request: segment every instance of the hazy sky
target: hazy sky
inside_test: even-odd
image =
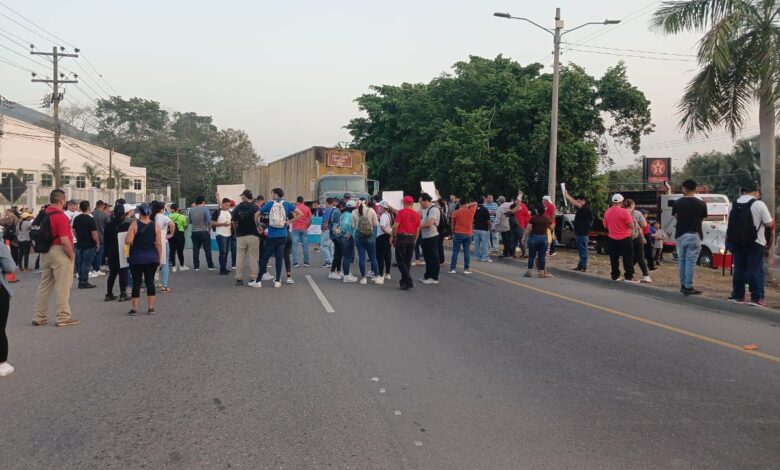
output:
[[[697,36],[662,37],[647,30],[650,13],[662,2],[642,0],[561,0],[554,2],[507,0],[397,0],[390,2],[363,0],[225,0],[217,1],[187,0],[0,0],[43,28],[78,47],[120,96],[155,99],[172,111],[191,111],[212,116],[218,126],[241,128],[249,133],[256,148],[268,161],[314,145],[331,145],[350,139],[343,126],[359,113],[353,100],[372,85],[428,81],[472,54],[492,58],[501,53],[524,64],[537,61],[551,65],[552,36],[527,23],[493,18],[493,11],[509,12],[552,27],[555,7],[560,6],[567,28],[606,18],[624,19],[618,26],[589,26],[564,37],[565,41],[586,45],[563,53],[563,62],[576,62],[597,77],[622,58],[627,64],[630,80],[651,99],[656,132],[642,141],[647,156],[671,156],[679,167],[691,152],[730,148],[732,141],[721,130],[707,142],[685,143],[677,127],[676,103],[697,65],[688,56],[652,55],[662,61],[643,57],[651,54],[605,49],[614,48],[675,54],[693,54]],[[22,103],[37,100],[45,91],[45,85],[29,83],[29,73],[0,62],[0,95]],[[0,34],[10,33],[44,50],[54,45],[0,15]],[[0,58],[42,71],[41,68],[5,48],[27,55],[27,50],[0,35]],[[81,73],[84,82],[78,87],[91,98],[102,92],[95,81]],[[627,148],[612,147],[613,156],[621,167],[635,158]],[[69,89],[66,96],[88,102],[80,90]],[[0,14],[26,23],[0,4]],[[76,72],[82,72],[71,58],[62,63]],[[756,120],[748,122],[748,134],[756,133]],[[84,59],[76,59],[90,71]]]

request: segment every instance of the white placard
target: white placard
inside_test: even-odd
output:
[[[437,190],[435,186],[435,182],[431,181],[421,181],[421,188],[422,192],[429,194],[434,200],[438,199],[439,195]]]
[[[521,191],[518,192],[517,200],[518,202],[522,202],[523,196],[523,192]]]
[[[404,196],[403,191],[382,191],[382,199],[388,203],[393,209],[399,210],[403,208],[402,200]]]
[[[565,183],[561,183],[560,186],[561,186],[562,194],[564,197],[564,202],[566,207],[568,207],[568,200],[567,198],[568,194],[567,192]]]
[[[126,256],[125,255],[125,243],[127,232],[121,232],[117,234],[117,238],[119,258],[119,264],[120,268],[125,268],[130,267]]]
[[[322,230],[321,225],[316,224],[312,224],[312,225],[308,227],[307,232],[308,235],[320,235],[322,234]]]
[[[219,192],[221,198],[227,198],[239,202],[241,193],[246,189],[245,184],[236,184],[232,185],[217,185],[217,192]]]

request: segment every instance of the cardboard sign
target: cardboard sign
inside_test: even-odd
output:
[[[125,255],[125,243],[127,232],[120,232],[117,236],[118,249],[119,257],[119,264],[120,268],[125,268],[130,267],[126,256]]]
[[[562,194],[564,198],[564,203],[567,208],[568,206],[568,200],[567,198],[568,194],[567,192],[565,183],[561,183],[560,186],[561,186]]]
[[[402,200],[404,196],[403,191],[382,191],[382,199],[388,203],[390,207],[399,210],[403,208]]]
[[[438,192],[435,186],[435,182],[429,181],[421,181],[421,186],[422,192],[429,194],[434,200],[439,198]]]
[[[244,184],[235,184],[233,185],[217,185],[217,190],[222,198],[227,198],[236,201],[236,203],[240,203],[240,195],[246,188]]]

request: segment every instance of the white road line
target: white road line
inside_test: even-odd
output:
[[[319,287],[310,275],[305,275],[306,278],[318,299],[319,299],[324,308],[327,313],[336,313],[332,306],[323,293]]]

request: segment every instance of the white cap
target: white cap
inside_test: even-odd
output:
[[[357,205],[356,201],[352,200],[348,200],[346,204],[346,207],[355,208]]]
[[[624,197],[621,194],[617,193],[613,195],[611,199],[612,203],[620,203],[624,201]]]
[[[125,204],[123,205],[124,213],[128,213],[128,212],[136,209],[136,205],[129,204]]]
[[[552,200],[550,196],[549,195],[545,195],[544,197],[543,195],[543,200],[548,202],[552,202]]]
[[[387,201],[383,200],[379,203],[379,206],[385,208],[389,208],[389,203]]]

